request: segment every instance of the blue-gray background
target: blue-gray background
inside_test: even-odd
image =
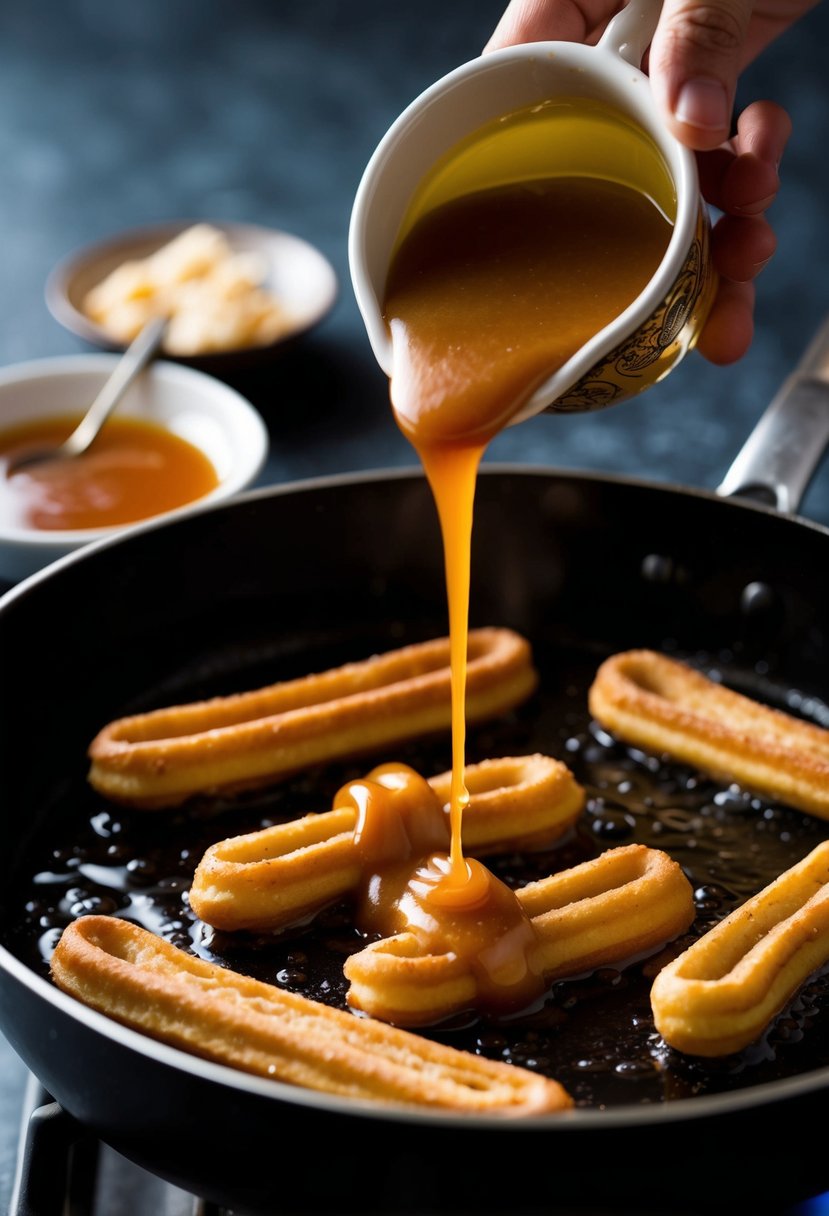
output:
[[[0,8],[0,364],[86,349],[52,319],[43,302],[43,283],[55,262],[78,246],[133,226],[182,217],[247,221],[287,229],[316,243],[330,257],[342,281],[338,304],[322,326],[287,358],[243,385],[271,430],[272,452],[261,481],[283,481],[345,471],[413,464],[412,452],[389,418],[387,383],[372,359],[351,292],[345,251],[351,201],[367,159],[390,122],[412,98],[441,74],[479,53],[503,9],[498,0],[293,0],[142,0],[137,5],[118,0],[7,0]],[[710,488],[718,486],[736,452],[829,309],[829,170],[827,166],[829,10],[825,0],[743,75],[739,102],[771,97],[790,109],[795,130],[781,168],[783,187],[771,214],[779,239],[778,253],[759,281],[756,339],[747,357],[730,368],[714,368],[693,354],[666,381],[635,401],[597,415],[538,419],[506,432],[492,446],[488,459],[593,469]],[[23,1067],[0,1038],[0,1202],[4,1211],[10,1189]],[[823,465],[801,505],[801,513],[829,524],[829,470]]]

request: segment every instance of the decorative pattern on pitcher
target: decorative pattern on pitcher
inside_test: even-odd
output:
[[[701,207],[695,236],[683,265],[667,297],[645,323],[578,381],[544,412],[586,412],[605,408],[638,393],[659,379],[690,346],[696,337],[704,317],[696,317],[696,328],[685,332],[690,323],[694,322],[697,305],[706,296],[711,277],[709,257],[709,227],[707,213]],[[663,358],[671,360],[666,367],[654,368]],[[646,374],[650,368],[658,371],[658,375]]]
[[[676,340],[690,317],[701,288],[701,249],[699,241],[695,239],[690,248],[688,257],[666,301],[637,332],[631,341],[617,348],[609,357],[608,361],[620,376],[635,376],[658,360],[661,356]]]

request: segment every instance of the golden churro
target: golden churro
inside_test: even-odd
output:
[[[354,840],[359,811],[349,784],[334,798],[333,810],[217,842],[207,850],[196,869],[189,897],[192,909],[205,923],[222,930],[277,930],[318,911],[327,904],[354,891],[364,870],[364,856]],[[562,762],[535,753],[528,756],[497,758],[466,766],[465,781],[471,797],[463,818],[463,846],[472,856],[549,846],[571,828],[583,808],[585,792]],[[451,773],[443,773],[416,787],[430,801],[448,802]],[[387,765],[368,774],[367,781],[381,780],[397,766]],[[417,778],[405,765],[398,766],[402,777]]]
[[[528,755],[490,758],[464,767],[464,780],[471,799],[463,815],[463,846],[476,858],[504,851],[532,851],[550,846],[572,827],[584,807],[585,793],[565,764],[544,754],[536,753]],[[427,779],[429,784],[445,806],[449,803],[452,770]]]
[[[597,720],[624,741],[654,752],[663,752],[718,779],[735,782],[752,791],[825,819],[829,817],[829,731],[764,705],[719,684],[685,664],[648,650],[636,650],[615,655],[600,665],[589,694],[589,709]]]
[[[257,690],[121,718],[104,727],[90,745],[89,783],[110,800],[149,810],[175,805],[199,793],[229,792],[266,783],[311,765],[368,752],[448,727],[451,719],[449,640],[444,638],[411,645],[318,674],[276,684]],[[481,628],[470,632],[466,714],[471,723],[502,714],[522,702],[537,686],[529,643],[517,633],[503,628]]]
[[[525,958],[530,972],[542,976],[545,984],[609,964],[624,962],[657,949],[690,927],[695,914],[692,889],[680,866],[663,852],[636,844],[613,849],[590,861],[517,889],[514,894],[534,932],[534,943]],[[456,924],[450,924],[450,932],[434,934],[408,930],[371,944],[345,961],[344,973],[350,984],[348,1003],[384,1021],[410,1026],[431,1024],[476,1005],[482,980],[468,954],[457,947],[465,932],[460,917],[461,936],[455,939]],[[498,949],[495,938],[489,944]]]
[[[424,1040],[406,1031],[328,1007],[191,956],[136,925],[117,918],[92,915],[76,920],[65,929],[52,958],[52,975],[58,987],[93,1008],[130,1027],[192,1054],[254,1074],[315,1090],[379,1102],[475,1113],[521,1116],[564,1111],[574,1104],[560,1084],[526,1070]]]
[[[723,1056],[740,1050],[757,1040],[811,974],[829,961],[829,842],[823,842],[798,863],[722,920],[658,973],[652,987],[651,1002],[656,1028],[669,1045],[685,1053],[708,1057]]]

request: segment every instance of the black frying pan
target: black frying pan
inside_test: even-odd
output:
[[[319,809],[345,776],[365,770],[369,759],[317,772],[236,805],[165,816],[116,815],[87,790],[85,748],[101,724],[124,711],[261,685],[447,631],[442,556],[432,499],[419,471],[337,478],[249,494],[235,502],[89,549],[24,582],[0,602],[2,796],[5,832],[0,864],[0,1027],[31,1070],[65,1109],[117,1150],[159,1176],[239,1212],[400,1213],[646,1211],[772,1211],[829,1187],[822,1115],[829,1083],[829,995],[826,978],[816,977],[756,1049],[708,1067],[661,1049],[648,1034],[647,969],[609,971],[554,989],[548,1017],[521,1029],[459,1025],[437,1030],[446,1040],[549,1067],[576,1094],[580,1107],[565,1117],[511,1121],[383,1110],[252,1078],[169,1049],[84,1009],[50,985],[44,956],[66,918],[86,910],[119,910],[98,887],[71,879],[73,854],[114,844],[118,865],[132,858],[131,903],[174,940],[195,940],[179,897],[201,845],[272,814]],[[585,690],[603,656],[634,645],[670,649],[739,688],[828,725],[829,530],[777,510],[794,510],[826,440],[826,395],[818,380],[822,334],[715,494],[546,469],[485,467],[477,493],[471,624],[507,624],[531,638],[542,675],[540,694],[506,720],[471,731],[467,758],[540,749],[567,758],[590,791],[589,805],[575,838],[536,863],[559,866],[631,838],[661,845],[679,857],[696,884],[700,930],[825,837],[829,825],[705,780],[697,773],[623,749],[588,720]],[[268,950],[219,941],[210,947],[236,966],[264,970],[280,965]],[[435,771],[449,766],[448,739],[400,748],[395,756]],[[178,920],[159,894],[172,849],[191,848],[177,868]],[[287,962],[313,977],[317,948],[302,941]],[[726,496],[736,490],[775,496],[774,507]],[[522,858],[498,861],[506,878],[522,878]]]

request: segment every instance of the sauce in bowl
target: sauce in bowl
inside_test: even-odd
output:
[[[134,523],[195,502],[216,488],[220,481],[212,462],[196,446],[162,426],[139,418],[111,418],[86,454],[73,458],[41,462],[9,475],[10,457],[47,445],[62,443],[80,421],[80,416],[63,415],[22,424],[0,431],[0,526],[43,531],[69,531],[106,528]]]

